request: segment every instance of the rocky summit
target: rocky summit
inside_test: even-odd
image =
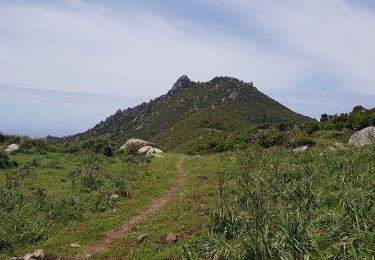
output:
[[[298,123],[311,121],[311,119],[296,113],[259,91],[253,84],[229,77],[216,77],[207,82],[193,82],[185,74],[175,82],[168,93],[141,105],[123,110],[119,110],[113,115],[86,132],[64,138],[70,140],[82,140],[90,137],[105,136],[121,142],[132,137],[144,139],[162,145],[167,148],[181,149],[188,144],[197,143],[215,134],[239,129],[253,125],[264,123],[272,124],[281,122],[290,123]]]

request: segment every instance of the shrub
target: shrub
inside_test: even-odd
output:
[[[72,179],[72,185],[73,187],[77,187],[82,191],[87,192],[91,192],[97,190],[103,185],[104,181],[103,171],[101,165],[97,163],[87,164],[83,169],[77,169],[73,171],[70,175]]]
[[[104,155],[108,157],[112,157],[113,155],[113,149],[111,147],[107,146],[105,146],[103,152]]]
[[[298,137],[291,138],[289,141],[289,145],[294,148],[302,146],[311,146],[315,145],[315,141],[308,137],[298,136],[300,137],[296,136]]]
[[[124,153],[127,155],[136,156],[140,155],[138,153],[138,150],[144,146],[145,146],[144,144],[134,143],[130,144],[129,144],[124,151]]]
[[[11,161],[9,157],[5,152],[1,151],[0,152],[0,169],[3,169],[10,168],[18,166],[17,162],[16,162],[12,160]]]

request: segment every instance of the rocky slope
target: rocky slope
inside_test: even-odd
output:
[[[187,76],[181,76],[168,93],[148,102],[135,107],[124,110],[119,110],[114,114],[87,131],[83,133],[63,138],[69,140],[80,140],[95,136],[107,136],[120,142],[131,137],[142,138],[162,145],[168,148],[180,148],[199,141],[217,133],[239,129],[253,124],[286,122],[287,123],[298,123],[310,121],[311,119],[294,112],[264,94],[255,88],[252,83],[246,83],[235,78],[223,77],[217,77],[207,82],[200,83],[191,81]]]

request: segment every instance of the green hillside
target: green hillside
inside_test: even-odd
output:
[[[182,149],[189,145],[199,143],[203,139],[210,137],[218,133],[227,132],[261,123],[300,123],[312,121],[310,118],[297,114],[264,94],[255,88],[252,83],[246,83],[235,78],[223,77],[217,77],[208,82],[200,83],[193,82],[186,76],[181,76],[167,94],[133,108],[125,110],[119,110],[113,115],[98,124],[93,128],[83,133],[67,137],[68,140],[80,140],[96,136],[104,136],[121,141],[131,137],[143,138],[168,148]]]

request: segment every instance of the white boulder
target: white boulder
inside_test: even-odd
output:
[[[367,145],[375,145],[375,128],[374,126],[370,126],[370,127],[365,128],[355,133],[351,136],[349,140],[349,144],[351,144],[360,147]]]
[[[20,146],[19,148],[19,145],[15,144],[10,144],[12,145],[8,145],[7,147],[8,148],[4,150],[7,152],[13,152],[19,150]]]
[[[145,146],[143,147],[138,150],[138,154],[142,155],[147,154],[151,147],[152,148],[151,146],[150,146]]]
[[[132,138],[128,140],[125,144],[120,147],[121,150],[122,148],[122,150],[127,148],[129,146],[133,144],[147,144],[148,142],[144,140],[133,138]]]
[[[138,154],[142,155],[146,155],[149,156],[157,154],[159,155],[165,152],[163,152],[163,151],[157,148],[150,146],[145,146],[143,147],[138,150]]]
[[[308,148],[308,146],[303,146],[296,148],[292,151],[297,152],[302,152],[307,150]]]
[[[160,154],[165,153],[163,151],[157,148],[154,148],[154,153],[156,154]]]

